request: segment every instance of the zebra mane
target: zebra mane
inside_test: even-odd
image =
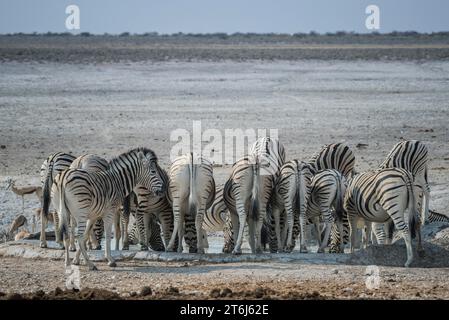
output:
[[[130,150],[121,154],[118,156],[110,160],[110,165],[116,164],[118,162],[122,159],[132,154],[137,154],[138,152],[142,152],[145,156],[149,156],[152,160],[156,161],[158,160],[156,154],[151,149],[143,147],[138,147]]]

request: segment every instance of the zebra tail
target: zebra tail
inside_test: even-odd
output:
[[[305,182],[303,174],[301,171],[297,171],[296,174],[296,198],[298,203],[297,204],[299,207],[299,215],[305,218],[306,216],[305,207],[306,209],[306,201]]]
[[[57,187],[59,192],[60,198],[59,210],[57,211],[59,215],[59,223],[58,230],[54,232],[59,232],[59,239],[64,240],[63,236],[66,235],[67,237],[69,228],[68,227],[68,222],[70,219],[69,214],[70,216],[70,213],[67,208],[65,201],[65,191],[62,187],[62,181],[58,181],[57,183]]]
[[[52,178],[52,174],[54,162],[53,163],[53,159],[48,165],[46,178],[45,179],[43,189],[42,214],[48,221],[49,217],[49,208],[51,199],[51,187],[53,183]]]
[[[189,202],[189,212],[192,217],[196,216],[197,205],[196,200],[197,202],[196,191],[194,187],[194,180],[196,176],[196,169],[194,163],[193,154],[191,151],[190,155],[189,170],[190,179]]]
[[[255,220],[259,219],[258,218],[258,214],[259,208],[258,209],[259,178],[259,168],[260,164],[259,162],[259,158],[257,158],[255,163],[252,167],[253,170],[252,175],[252,184],[251,197],[249,211],[249,215]]]
[[[417,222],[417,218],[418,220],[420,216],[416,209],[416,199],[415,195],[414,190],[413,180],[409,180],[407,184],[407,188],[409,193],[409,202],[408,206],[409,212],[409,226],[411,233],[412,240],[416,237],[416,228]]]

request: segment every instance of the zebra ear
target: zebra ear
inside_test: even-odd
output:
[[[148,165],[149,163],[149,162],[144,153],[140,151],[138,152],[138,156],[140,160],[144,165]]]

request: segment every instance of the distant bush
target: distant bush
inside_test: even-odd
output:
[[[81,31],[80,36],[84,37],[88,37],[92,35],[88,32],[82,32]]]
[[[124,32],[119,35],[121,37],[126,37],[130,36],[130,33],[128,32]]]

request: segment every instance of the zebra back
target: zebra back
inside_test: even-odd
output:
[[[339,171],[347,178],[349,178],[353,175],[355,162],[355,157],[353,151],[344,143],[332,143],[334,144],[324,145],[320,151],[310,158],[309,163],[314,167],[316,172],[326,169],[334,169]]]

